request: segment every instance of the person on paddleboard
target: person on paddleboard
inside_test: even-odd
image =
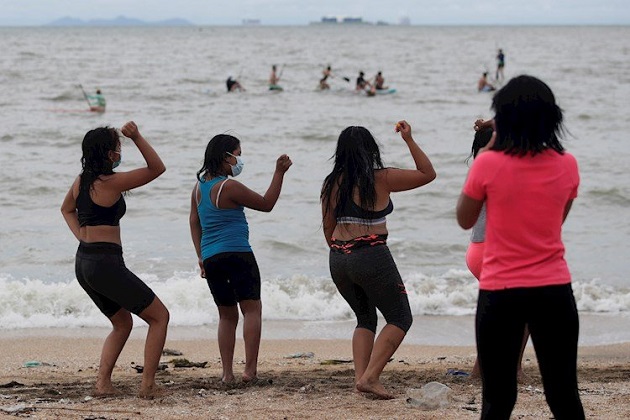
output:
[[[88,101],[90,105],[90,110],[94,112],[105,112],[106,106],[106,101],[100,89],[97,89],[95,94],[91,95],[87,95]]]
[[[226,81],[227,92],[241,91],[245,91],[245,90],[239,82],[231,76],[230,75]]]

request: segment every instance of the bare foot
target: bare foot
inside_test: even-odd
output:
[[[231,375],[225,375],[221,378],[221,382],[225,384],[230,384],[234,382],[235,382],[235,378],[233,374],[229,374]]]
[[[146,387],[141,387],[141,388],[137,396],[144,399],[153,399],[161,397],[168,395],[168,392],[163,388],[153,384],[152,386]]]
[[[258,380],[256,373],[252,374],[254,375],[243,373],[242,377],[242,381],[245,383],[246,383]]]
[[[110,384],[107,386],[95,386],[95,387],[92,393],[92,396],[97,397],[107,397],[118,396],[122,394],[119,390],[115,388]]]
[[[387,392],[381,383],[377,381],[371,382],[364,381],[359,381],[356,385],[356,389],[361,392],[373,394],[377,398],[386,400],[396,398],[392,393]]]

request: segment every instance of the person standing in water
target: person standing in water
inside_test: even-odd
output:
[[[162,393],[154,381],[166,337],[169,318],[169,312],[161,301],[149,287],[125,266],[121,244],[120,221],[127,209],[123,193],[147,184],[159,176],[166,170],[160,157],[140,133],[134,122],[128,122],[120,129],[123,135],[132,139],[146,162],[146,166],[125,172],[113,171],[121,162],[121,142],[117,130],[108,126],[91,130],[85,135],[82,145],[83,155],[81,159],[83,169],[70,188],[64,199],[61,209],[62,214],[71,231],[80,243],[76,254],[75,271],[78,282],[104,315],[110,320],[113,329],[106,339],[102,349],[94,395],[103,396],[119,394],[110,381],[117,360],[131,332],[133,324],[132,313],[144,320],[149,325],[144,352],[144,368],[139,393],[139,397],[152,398]]]
[[[278,84],[280,80],[280,76],[277,73],[277,67],[274,63],[274,65],[272,65],[272,70],[269,79],[269,90],[283,90],[283,88]]]
[[[329,256],[330,271],[333,282],[356,316],[357,321],[352,340],[352,349],[355,372],[355,387],[357,391],[368,393],[382,399],[395,398],[380,382],[380,376],[384,368],[403,340],[413,321],[406,289],[387,245],[388,230],[385,217],[393,212],[393,204],[390,197],[392,192],[412,190],[435,180],[436,174],[429,159],[413,139],[410,125],[405,121],[398,121],[394,130],[400,133],[415,165],[415,169],[386,168],[382,162],[378,145],[370,132],[365,127],[351,126],[343,130],[338,139],[333,170],[324,179],[320,197],[322,212],[323,233],[330,249]],[[387,323],[376,338],[377,322],[377,309],[382,313]]]
[[[505,56],[502,50],[503,49],[499,49],[496,57],[497,61],[497,67],[495,76],[495,80],[498,81],[503,81],[504,79]]]
[[[222,383],[234,383],[233,362],[237,326],[239,321],[239,306],[243,317],[243,336],[245,347],[245,365],[241,381],[251,382],[257,379],[257,366],[262,324],[261,283],[260,272],[249,241],[249,230],[244,210],[246,208],[270,213],[279,198],[285,173],[292,164],[290,158],[283,154],[277,160],[270,186],[264,195],[254,192],[238,181],[229,178],[238,176],[244,167],[240,142],[236,137],[220,133],[211,139],[206,148],[203,166],[197,173],[197,181],[192,191],[189,221],[192,239],[201,271],[201,277],[206,279],[219,313],[218,342],[222,365]]]

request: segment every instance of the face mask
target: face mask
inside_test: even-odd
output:
[[[113,162],[112,167],[112,169],[117,168],[120,164],[122,160],[122,156],[119,152],[119,158],[118,160]]]
[[[236,164],[234,165],[230,165],[232,172],[232,176],[236,177],[237,176],[241,173],[243,169],[244,163],[241,157],[242,156],[236,156],[228,152],[225,152],[229,155],[235,158],[236,160]]]

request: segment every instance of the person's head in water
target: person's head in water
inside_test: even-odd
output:
[[[497,134],[492,150],[504,151],[505,153],[515,155],[536,154],[550,148],[562,154],[564,149],[559,140],[564,132],[562,109],[556,103],[554,95],[550,88],[538,78],[526,75],[522,75],[512,79],[494,95],[491,108],[495,111],[495,127]]]
[[[197,177],[200,181],[204,176],[214,177],[219,176],[232,175],[230,167],[234,164],[235,156],[240,155],[240,141],[234,136],[227,134],[220,134],[213,137],[209,142],[205,151],[203,167],[197,172]]]
[[[89,190],[97,178],[102,175],[109,175],[113,173],[113,168],[115,163],[121,161],[121,144],[118,132],[115,128],[107,127],[101,127],[88,131],[85,135],[82,142],[82,152],[81,163],[82,165],[80,189]]]
[[[374,170],[384,168],[381,158],[379,146],[373,136],[366,128],[359,126],[350,126],[343,130],[338,139],[335,155],[330,159],[334,159],[334,166],[330,174],[325,178],[322,189],[321,197],[326,209],[330,201],[333,188],[337,186],[336,199],[335,216],[342,214],[346,205],[353,201],[354,192],[358,189],[361,208],[374,209],[376,197]]]
[[[97,89],[96,92],[96,94],[101,94],[101,90],[99,89]]]

